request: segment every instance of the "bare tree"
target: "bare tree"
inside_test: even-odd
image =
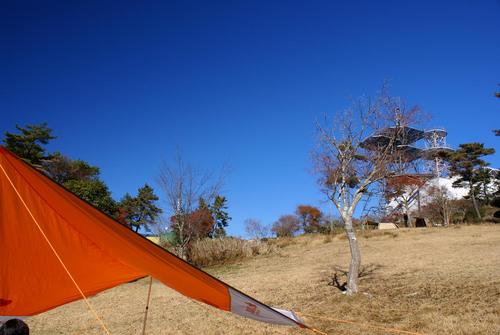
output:
[[[443,225],[448,226],[450,222],[451,210],[451,195],[448,189],[444,186],[440,186],[439,185],[432,186],[426,189],[426,202],[423,209],[424,214],[432,220],[434,224],[438,223]]]
[[[344,223],[346,234],[349,242],[351,257],[346,293],[350,295],[358,293],[358,278],[361,262],[361,256],[353,224],[353,218],[357,206],[363,197],[370,193],[376,183],[382,181],[387,177],[403,172],[410,160],[408,146],[411,141],[412,132],[416,130],[408,126],[416,120],[420,110],[416,107],[407,109],[399,98],[390,97],[385,85],[375,100],[363,98],[354,101],[351,107],[333,117],[331,124],[326,117],[324,124],[318,124],[319,146],[314,155],[314,159],[317,171],[320,176],[319,182],[323,191],[339,212],[340,216]]]
[[[249,236],[255,239],[261,239],[266,237],[269,236],[270,228],[268,225],[264,225],[261,221],[253,218],[249,218],[244,221],[245,231]]]
[[[189,245],[198,233],[196,228],[199,224],[198,220],[192,219],[198,217],[196,214],[199,209],[200,203],[207,204],[211,203],[219,193],[223,184],[224,176],[222,172],[217,176],[212,172],[202,172],[183,160],[182,156],[178,150],[172,161],[161,166],[158,178],[158,182],[165,196],[169,211],[171,215],[170,228],[176,233],[177,241],[176,251],[180,257],[187,258],[187,253]]]
[[[298,217],[295,215],[282,215],[278,220],[274,222],[271,229],[273,233],[275,233],[277,237],[292,237],[300,228],[300,223]]]

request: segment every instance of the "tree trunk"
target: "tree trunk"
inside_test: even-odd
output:
[[[420,193],[420,189],[418,189],[417,192],[417,203],[418,211],[418,215],[421,216],[421,204]]]
[[[483,193],[484,199],[486,204],[489,204],[489,199],[487,190],[487,186],[486,182],[483,182]]]
[[[186,250],[185,246],[181,245],[180,245],[178,246],[177,246],[175,250],[176,250],[176,255],[180,258],[187,261]]]
[[[404,207],[407,220],[406,222],[406,226],[409,228],[413,227],[412,226],[412,218],[410,212],[410,208],[409,199],[404,199],[403,202]]]
[[[476,214],[476,215],[480,222],[482,219],[477,202],[475,195],[473,190],[471,190],[471,197]]]
[[[179,246],[178,244],[177,249],[178,256],[184,260],[187,260],[187,244],[186,239],[184,235],[184,223],[179,222],[180,220],[184,220],[184,218],[180,216],[178,216],[178,228],[177,226],[178,230]]]
[[[443,203],[443,222],[444,226],[448,226],[450,221],[450,219],[449,214],[450,214],[448,201],[444,200]]]
[[[359,271],[361,263],[361,257],[359,248],[356,236],[353,228],[352,221],[352,217],[347,217],[349,218],[344,218],[345,229],[349,244],[351,255],[351,259],[348,276],[346,289],[346,294],[351,295],[358,293],[358,279]]]

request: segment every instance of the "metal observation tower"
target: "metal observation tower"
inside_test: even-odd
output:
[[[446,165],[444,159],[447,154],[453,152],[452,148],[447,145],[446,141],[447,131],[443,128],[435,128],[427,130],[416,129],[412,127],[402,126],[398,120],[397,124],[392,127],[387,127],[377,131],[363,140],[360,145],[363,148],[372,151],[387,150],[387,146],[392,146],[388,149],[394,154],[394,161],[407,162],[412,162],[420,159],[425,162],[423,173],[403,173],[399,175],[389,177],[386,181],[388,185],[395,183],[404,184],[407,190],[407,194],[400,199],[396,198],[389,202],[386,208],[386,211],[389,217],[396,212],[403,212],[406,222],[410,211],[416,209],[420,213],[420,189],[431,179],[436,179],[438,183],[440,178],[446,174]],[[411,222],[407,222],[407,225],[411,226]]]
[[[449,153],[453,151],[446,143],[447,130],[441,128],[437,128],[426,130],[422,130],[405,126],[395,125],[397,126],[384,128],[365,138],[360,145],[363,148],[370,150],[385,150],[389,144],[392,146],[392,152],[397,153],[397,157],[407,162],[422,159],[426,161],[426,172],[431,174],[435,177],[441,177],[446,168],[443,158]],[[420,141],[424,141],[423,147],[416,144]]]

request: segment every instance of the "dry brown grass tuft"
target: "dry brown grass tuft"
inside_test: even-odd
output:
[[[333,236],[330,234],[326,235],[325,234],[323,241],[323,243],[329,243],[333,241]]]
[[[254,240],[250,241],[237,238],[225,238],[221,239],[205,239],[195,242],[192,247],[190,254],[190,262],[199,266],[208,266],[234,262],[246,258],[254,256],[270,254],[276,251],[277,247],[266,242]]]
[[[359,240],[367,275],[361,278],[359,295],[352,297],[344,296],[340,290],[330,285],[336,263],[341,270],[348,267],[349,251],[346,239],[336,238],[324,244],[324,236],[301,237],[283,247],[279,253],[247,259],[237,264],[207,268],[209,272],[241,290],[268,304],[297,311],[306,323],[329,334],[390,334],[389,332],[367,327],[362,325],[396,328],[427,334],[450,334],[467,335],[500,334],[500,225],[477,225],[451,229],[445,228],[399,229],[397,238],[379,232]],[[241,318],[192,301],[178,294],[156,281],[153,286],[147,334],[313,334],[305,330],[269,325]],[[141,331],[148,280],[140,280],[102,293],[90,299],[92,304],[103,317],[112,334],[137,334]],[[34,334],[102,334],[101,330],[82,302],[75,302],[27,320]],[[356,324],[341,324],[333,319],[354,320]]]
[[[280,238],[269,239],[268,242],[271,245],[273,245],[279,248],[284,248],[291,245],[299,243],[298,242],[298,238],[288,237],[278,237]]]
[[[399,230],[373,230],[372,229],[368,230],[360,231],[358,235],[361,237],[368,239],[368,238],[384,236],[395,238],[399,236],[400,233]],[[343,238],[346,238],[344,234]]]

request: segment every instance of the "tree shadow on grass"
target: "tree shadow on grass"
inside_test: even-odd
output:
[[[347,284],[348,271],[340,267],[341,266],[333,265],[334,271],[333,276],[329,279],[328,285],[338,288],[339,290],[343,292],[347,290],[346,286]],[[371,264],[361,265],[358,277],[361,280],[368,279],[372,278],[377,271],[384,267],[380,264],[370,263]]]

